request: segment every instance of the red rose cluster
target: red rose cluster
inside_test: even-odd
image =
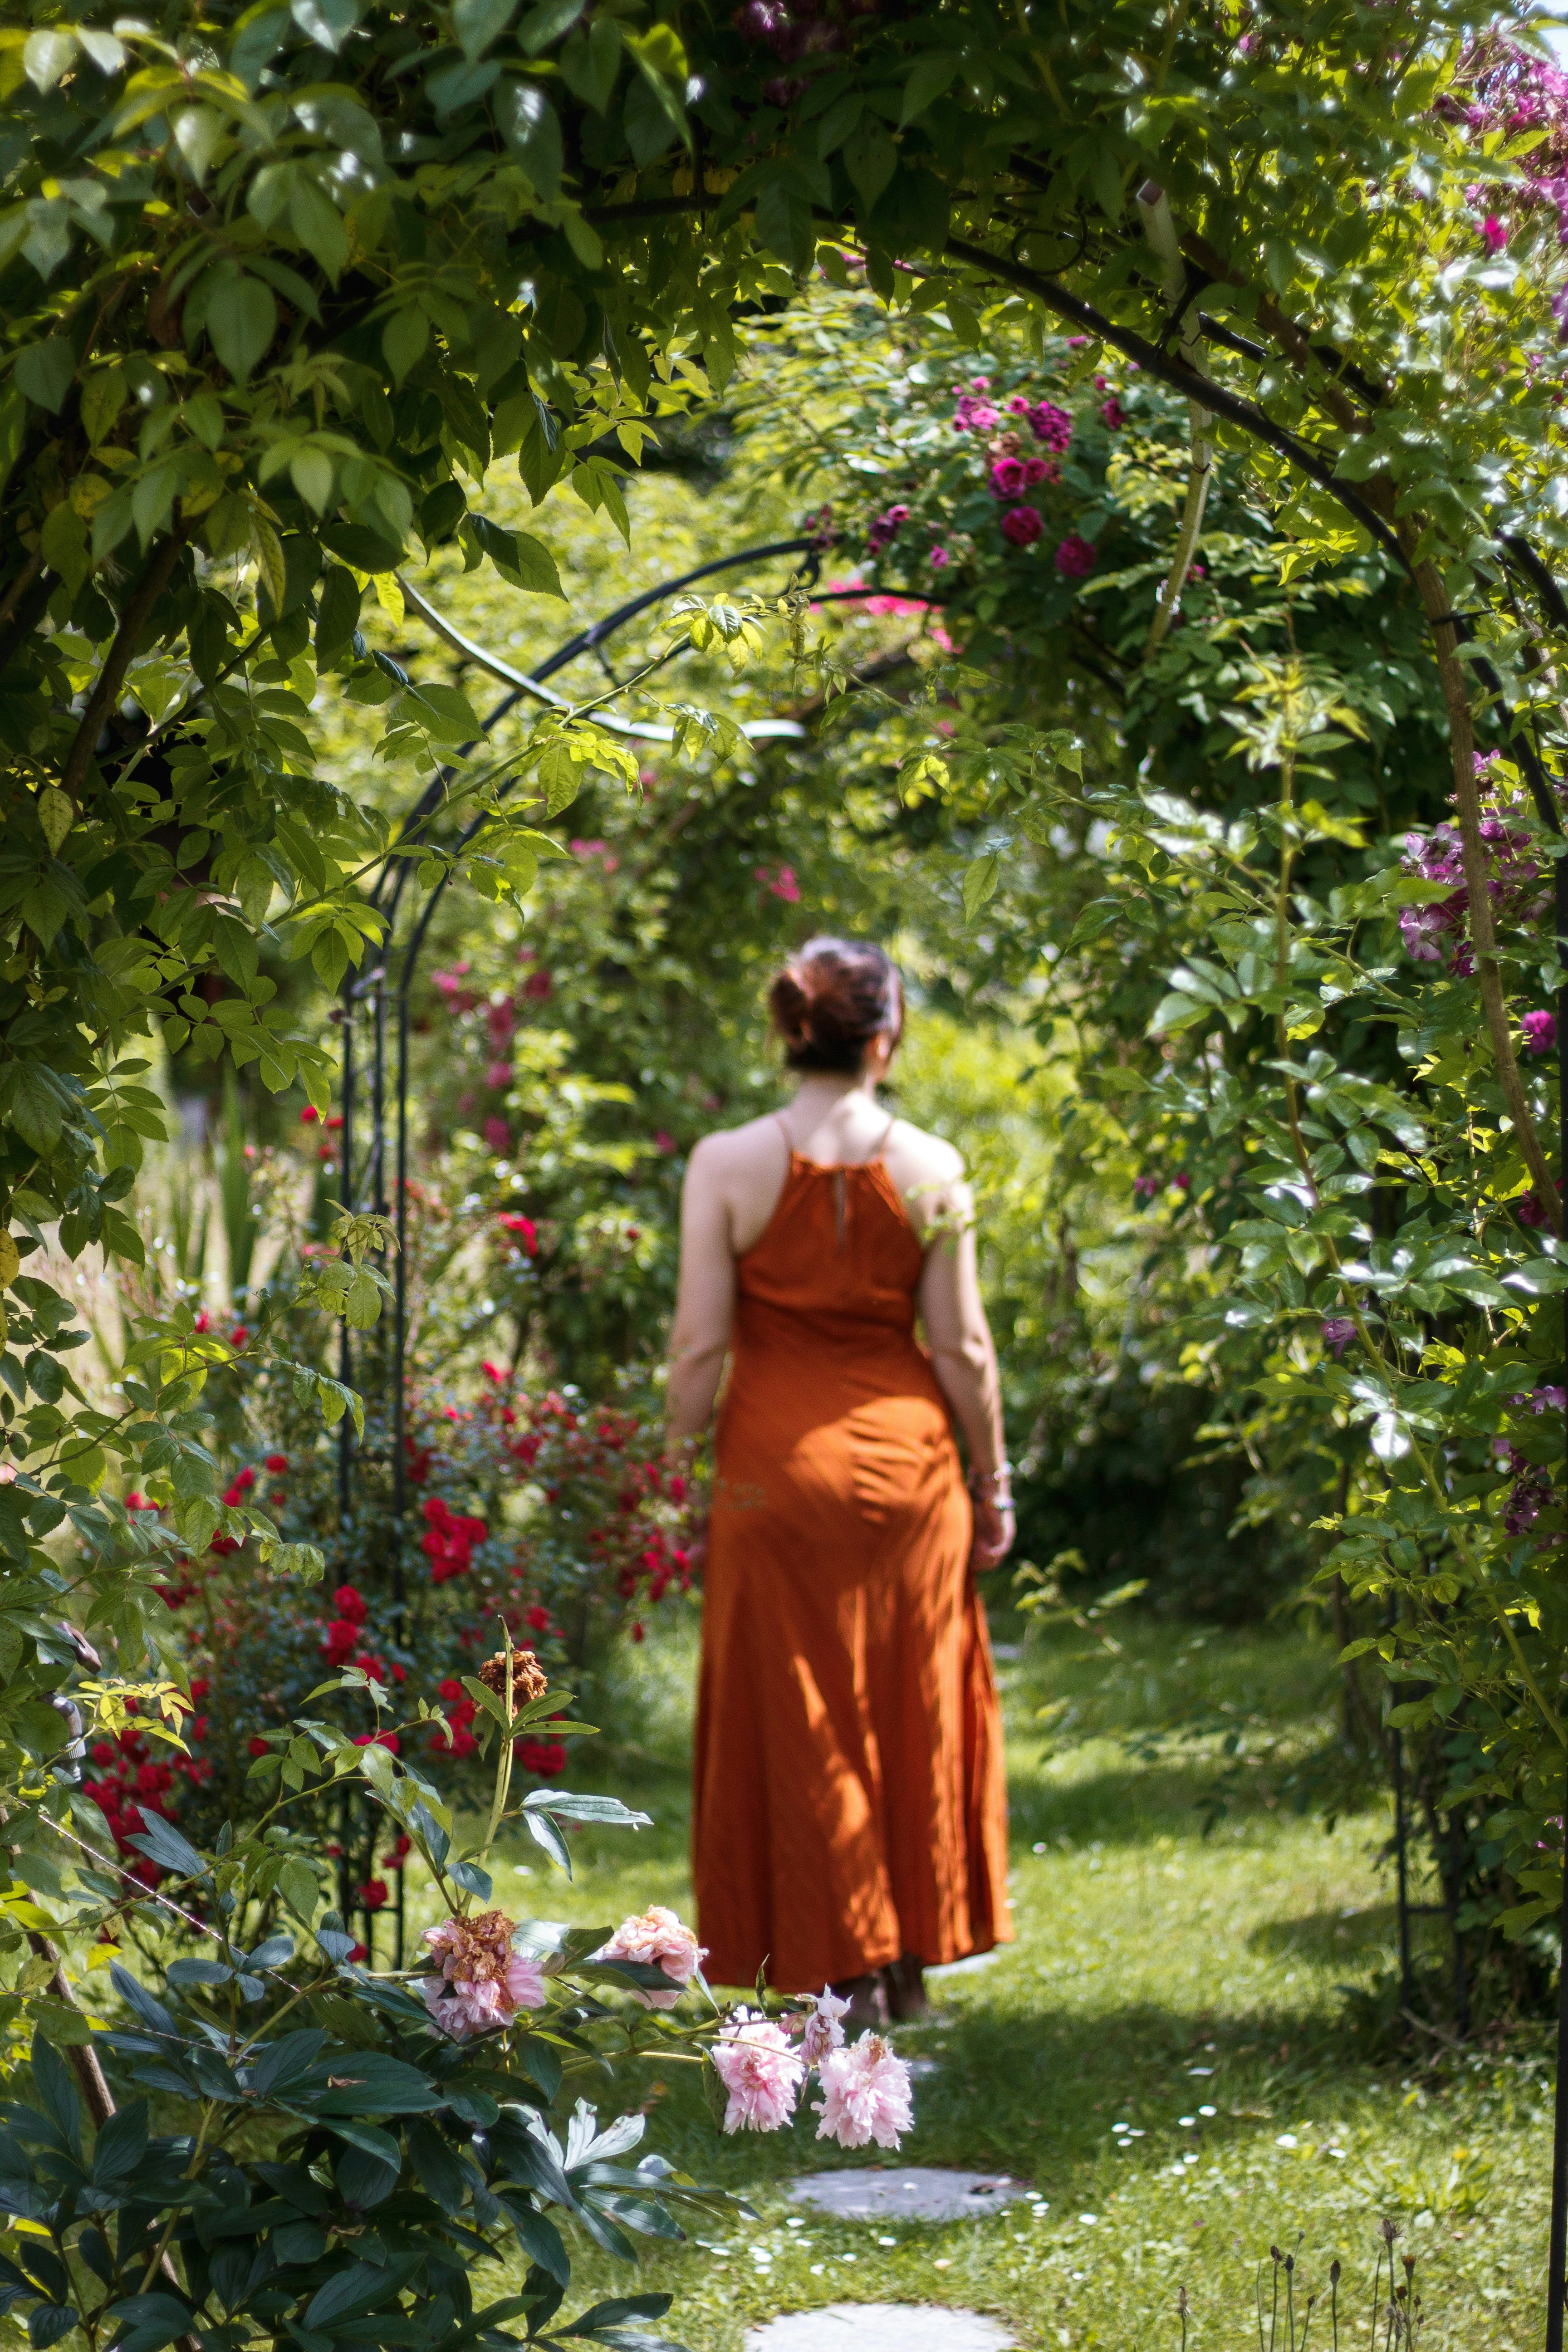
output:
[[[465,1693],[461,1682],[454,1677],[447,1677],[438,1686],[438,1694],[449,1727],[445,1733],[438,1727],[432,1732],[428,1745],[433,1753],[460,1758],[475,1753],[479,1743],[470,1727],[476,1713],[476,1702]]]
[[[429,1531],[421,1540],[421,1548],[431,1561],[431,1581],[438,1585],[468,1572],[474,1548],[487,1540],[488,1529],[484,1521],[475,1517],[454,1514],[442,1497],[431,1496],[423,1507]]]
[[[327,1623],[322,1643],[326,1663],[336,1672],[349,1665],[363,1671],[384,1687],[389,1681],[401,1684],[406,1677],[406,1668],[395,1662],[389,1666],[366,1646],[363,1630],[369,1606],[355,1587],[346,1583],[337,1589],[332,1599],[338,1614]]]

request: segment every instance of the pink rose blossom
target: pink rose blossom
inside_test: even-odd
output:
[[[928,562],[931,568],[937,570],[944,569],[949,565],[951,559],[947,550],[938,545],[931,550],[928,558]]]
[[[710,2056],[728,2096],[722,2128],[728,2135],[745,2129],[767,2132],[780,2128],[792,2118],[805,2067],[781,2028],[760,2015],[742,2011],[723,2029]]]
[[[1005,499],[1016,499],[1025,485],[1026,476],[1023,464],[1016,457],[1005,456],[995,461],[990,468],[989,486],[994,496]]]
[[[543,2007],[547,1996],[540,1964],[513,1951],[514,1924],[496,1909],[472,1919],[449,1919],[426,1931],[424,1940],[439,1960],[441,1972],[423,1979],[423,1998],[433,2021],[452,2039],[461,2041],[509,2026],[520,2009]]]
[[[1093,545],[1078,533],[1068,534],[1058,548],[1053,560],[1058,572],[1069,578],[1082,578],[1093,570],[1097,560],[1097,551]]]
[[[668,1990],[635,1989],[632,1996],[645,2008],[672,2010],[680,1999],[680,1989],[688,1983],[706,1956],[706,1948],[700,1947],[693,1933],[669,1909],[656,1905],[642,1915],[632,1915],[623,1921],[612,1937],[595,1956],[598,1960],[626,1961],[658,1969],[675,1981]]]
[[[1524,1045],[1532,1055],[1540,1055],[1551,1051],[1557,1042],[1557,1024],[1555,1017],[1550,1011],[1531,1011],[1523,1015],[1521,1024]]]
[[[1044,525],[1039,512],[1034,506],[1025,503],[1009,509],[1001,518],[1001,527],[1004,537],[1013,545],[1022,547],[1033,544],[1042,535]]]
[[[819,2077],[826,2098],[814,2106],[822,2118],[816,2137],[835,2138],[844,2147],[861,2147],[873,2139],[883,2147],[897,2148],[900,2134],[913,2126],[910,2069],[878,2034],[867,2032],[853,2047],[831,2050],[819,2061]]]
[[[1489,257],[1494,257],[1507,247],[1509,234],[1503,224],[1494,215],[1489,215],[1481,224],[1478,233]]]
[[[1034,436],[1055,453],[1065,451],[1070,442],[1074,421],[1069,414],[1047,400],[1043,399],[1029,411],[1029,421]]]
[[[847,2000],[837,1996],[826,1986],[805,2021],[800,2053],[808,2067],[818,2066],[827,2053],[842,2046],[845,2039],[841,2018],[852,2004]]]

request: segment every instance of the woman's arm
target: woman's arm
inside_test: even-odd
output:
[[[714,1167],[711,1138],[703,1139],[692,1151],[682,1192],[680,1263],[667,1390],[667,1423],[672,1444],[694,1437],[706,1429],[712,1414],[729,1340],[735,1297],[735,1277],[729,1209]]]
[[[979,1289],[973,1201],[969,1187],[961,1181],[945,1185],[919,1290],[919,1306],[935,1375],[963,1433],[969,1459],[971,1492],[975,1512],[974,1565],[981,1570],[994,1566],[1011,1547],[1014,1531],[1012,1502],[1006,1471],[997,1359]]]

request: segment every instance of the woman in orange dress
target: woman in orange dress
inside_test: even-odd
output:
[[[903,1008],[898,973],[879,948],[818,938],[773,980],[772,1014],[799,1085],[789,1109],[703,1139],[693,1150],[683,1196],[681,1266],[668,1393],[671,1438],[694,1439],[710,1423],[728,1354],[707,1544],[692,1835],[700,1928],[713,1980],[799,1992],[833,1985],[865,2022],[919,2013],[922,1971],[1011,1940],[1001,1727],[985,1624],[972,1575],[1003,1559],[1014,1535],[995,1356],[979,1295],[970,1198],[956,1150],[879,1109],[876,1095],[898,1045]],[[969,1453],[967,1492],[952,1424]]]

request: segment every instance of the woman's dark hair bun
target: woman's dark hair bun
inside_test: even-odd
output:
[[[880,1032],[902,1028],[902,991],[898,971],[880,947],[826,936],[810,940],[774,977],[768,994],[773,1024],[784,1043],[788,1067],[801,1071],[858,1074],[868,1042]]]

